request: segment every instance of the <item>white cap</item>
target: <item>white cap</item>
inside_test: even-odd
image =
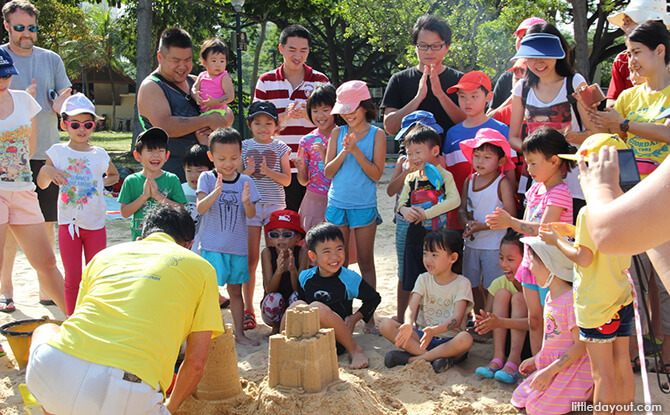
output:
[[[94,104],[82,93],[77,93],[67,98],[63,104],[61,112],[69,116],[74,116],[80,114],[87,113],[97,117]]]

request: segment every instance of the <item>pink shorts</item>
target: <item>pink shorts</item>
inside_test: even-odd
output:
[[[41,212],[37,195],[34,191],[30,190],[16,191],[12,191],[0,190],[0,224],[19,225],[27,225],[44,223],[44,218]]]

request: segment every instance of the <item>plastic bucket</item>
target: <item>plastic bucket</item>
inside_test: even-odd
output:
[[[35,329],[42,324],[49,323],[61,324],[61,321],[53,320],[46,316],[39,319],[32,319],[15,321],[4,325],[0,327],[0,333],[6,337],[20,369],[25,368],[27,364],[31,341],[31,337]]]

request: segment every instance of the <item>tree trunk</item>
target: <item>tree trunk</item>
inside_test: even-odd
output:
[[[255,51],[253,68],[251,80],[249,87],[249,93],[250,97],[253,97],[255,92],[255,88],[258,77],[259,61],[266,35],[267,17],[263,15],[263,20],[260,22],[261,30],[259,35],[258,44]]]
[[[587,0],[571,0],[571,4],[573,5],[574,33],[575,43],[575,68],[577,72],[587,77],[589,76],[589,56],[588,43]]]
[[[112,98],[112,126],[117,125],[115,124],[116,120],[116,88],[114,80],[113,71],[111,63],[111,61],[108,65],[107,70],[111,86]],[[120,131],[122,130],[121,128]]]
[[[136,87],[138,91],[141,83],[146,76],[150,74],[151,70],[152,48],[151,49],[152,7],[152,0],[138,0],[137,11],[137,49],[136,66],[137,70],[136,77]],[[137,108],[137,97],[135,104],[134,129],[131,151],[134,147],[135,139],[142,129],[139,120]]]

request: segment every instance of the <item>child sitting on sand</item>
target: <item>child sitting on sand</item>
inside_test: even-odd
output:
[[[472,310],[473,300],[470,282],[464,277],[454,272],[451,268],[460,260],[463,244],[459,232],[442,228],[427,234],[424,240],[424,250],[423,261],[428,272],[421,274],[416,281],[405,318],[405,323],[401,324],[390,318],[383,319],[379,326],[381,334],[403,350],[395,350],[387,353],[384,364],[389,368],[421,359],[431,362],[436,373],[440,373],[465,359],[473,341],[471,335],[465,331],[465,316]]]
[[[306,234],[300,224],[300,215],[290,210],[280,210],[272,213],[268,222],[265,226],[268,246],[261,253],[261,262],[263,277],[263,283],[265,294],[261,304],[261,311],[263,320],[267,325],[272,327],[272,334],[278,333],[281,320],[288,305],[297,299],[298,276],[300,272],[308,267],[309,263],[307,249],[297,244]]]
[[[289,309],[301,304],[306,304],[318,308],[321,328],[334,328],[338,354],[348,351],[351,356],[350,369],[360,369],[368,366],[368,357],[353,338],[353,329],[360,319],[369,322],[381,300],[380,295],[359,275],[343,266],[346,254],[343,234],[337,226],[323,222],[313,227],[306,235],[309,259],[318,265],[299,274],[298,300],[290,305]],[[353,314],[352,301],[355,297],[362,301],[362,306]],[[285,317],[282,321],[281,330],[285,325]]]

